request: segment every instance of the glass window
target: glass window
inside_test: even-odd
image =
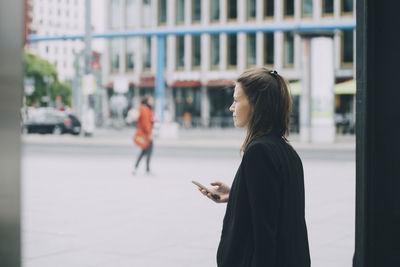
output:
[[[294,16],[294,0],[284,0],[284,16],[286,17],[290,17]]]
[[[323,4],[323,15],[333,15],[334,9],[334,0],[322,0]]]
[[[284,66],[287,67],[292,67],[294,63],[294,36],[293,32],[285,32],[284,35]]]
[[[184,22],[184,18],[185,4],[185,0],[176,0],[176,23],[179,24],[183,24]]]
[[[167,20],[167,7],[166,0],[159,0],[158,3],[158,24],[166,24]]]
[[[188,127],[197,126],[199,121],[201,106],[201,91],[199,87],[174,87],[173,90],[173,95],[175,99],[175,114],[177,122],[181,124],[181,125],[185,125],[184,118],[186,116],[190,118],[190,123],[187,124]]]
[[[135,52],[134,45],[134,38],[127,38],[126,41],[126,70],[129,71],[133,71],[134,69],[134,50]]]
[[[220,1],[218,0],[214,0],[210,2],[210,17],[211,21],[218,21],[220,18]]]
[[[353,8],[354,8],[353,4],[353,0],[342,0],[342,14],[345,13],[353,13]]]
[[[183,69],[184,67],[184,56],[185,52],[184,40],[184,36],[177,36],[176,39],[176,68],[179,69]]]
[[[264,0],[264,17],[273,17],[274,15],[274,0]]]
[[[126,0],[126,7],[125,11],[126,19],[126,26],[131,28],[135,26],[135,4],[135,0]]]
[[[192,64],[193,68],[199,68],[201,63],[201,36],[199,35],[193,35],[192,38]]]
[[[201,22],[201,0],[192,0],[192,22]]]
[[[144,40],[143,58],[143,68],[146,69],[150,69],[151,67],[151,37],[145,37]]]
[[[264,36],[263,44],[264,58],[264,65],[274,65],[274,33],[265,33]]]
[[[232,68],[236,67],[237,63],[237,35],[235,34],[229,34],[227,35],[228,51],[228,59],[227,57],[228,63],[228,67]]]
[[[313,13],[313,0],[302,0],[302,7],[301,12],[302,10],[302,16],[305,17],[312,17]]]
[[[114,72],[118,72],[119,70],[119,58],[120,48],[119,43],[120,45],[120,40],[118,39],[112,39],[111,42],[111,71]]]
[[[228,20],[236,20],[237,18],[237,0],[228,0],[228,4],[227,7],[228,12],[227,16]]]
[[[209,87],[208,94],[209,92],[210,106],[210,114],[212,118],[212,126],[230,126],[233,122],[232,118],[232,114],[229,110],[229,108],[232,104],[232,96],[234,92],[234,86],[227,86],[225,87]],[[225,120],[222,118],[226,118]]]
[[[151,0],[143,0],[143,8],[142,21],[142,25],[146,27],[148,27],[152,25],[152,15]]]
[[[119,10],[120,1],[118,0],[111,0],[111,28],[118,28],[121,26],[120,23],[120,14]]]
[[[256,65],[256,34],[254,33],[250,33],[252,34],[247,34],[247,42],[246,46],[247,50],[247,64],[248,66],[252,66]]]
[[[220,62],[220,38],[219,34],[214,34],[210,35],[210,42],[211,50],[210,48],[211,55],[210,53],[211,59],[211,68],[214,69],[219,68]]]
[[[349,65],[353,64],[354,48],[354,42],[353,38],[354,38],[353,30],[345,30],[344,32],[343,30],[342,43],[342,65]]]
[[[255,19],[256,17],[256,0],[247,0],[247,19],[252,20],[250,19]]]

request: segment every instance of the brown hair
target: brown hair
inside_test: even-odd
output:
[[[247,128],[247,134],[241,149],[244,152],[250,143],[263,135],[271,133],[276,134],[288,142],[287,137],[289,134],[289,129],[290,117],[292,106],[292,100],[288,89],[286,80],[276,72],[264,67],[247,70],[239,76],[237,80],[248,99],[250,104],[251,110],[249,121]]]

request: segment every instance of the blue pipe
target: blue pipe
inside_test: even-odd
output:
[[[248,33],[263,32],[288,31],[296,31],[300,32],[309,31],[320,31],[343,30],[354,30],[357,25],[353,22],[346,23],[326,24],[318,24],[304,23],[300,24],[288,23],[284,23],[276,25],[267,23],[263,24],[249,24],[245,25],[241,24],[230,24],[223,26],[190,26],[192,27],[179,26],[172,28],[161,27],[154,29],[143,29],[119,31],[111,31],[103,33],[96,33],[92,35],[92,38],[104,38],[108,39],[113,38],[136,37],[164,36],[171,35],[185,35],[216,34],[223,33],[232,34],[240,32]],[[83,39],[85,35],[80,35],[47,36],[28,35],[28,42],[53,41],[58,40]]]
[[[155,106],[156,118],[162,123],[164,119],[165,97],[165,81],[164,77],[165,61],[165,36],[157,36],[157,66],[155,90]]]

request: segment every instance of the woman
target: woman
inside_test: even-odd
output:
[[[154,113],[152,107],[154,104],[154,98],[151,96],[146,96],[142,99],[139,111],[139,116],[137,120],[137,131],[134,138],[135,143],[139,145],[142,149],[142,150],[138,157],[133,172],[134,176],[137,172],[138,166],[143,156],[146,155],[146,173],[150,175],[150,161],[152,153],[153,145],[152,139],[153,141],[152,129]]]
[[[219,246],[217,254],[217,262],[219,267],[249,266],[256,267],[299,267],[310,266],[310,261],[308,241],[305,219],[303,170],[301,160],[286,138],[289,132],[289,124],[292,102],[285,80],[275,71],[271,71],[266,68],[259,68],[246,71],[237,79],[234,94],[234,99],[230,109],[233,114],[234,123],[236,127],[243,127],[247,129],[247,134],[241,149],[244,153],[231,188],[220,182],[211,183],[214,187],[209,190],[213,193],[208,193],[204,190],[200,189],[202,193],[217,203],[228,202]],[[211,194],[217,194],[221,197],[215,200]]]

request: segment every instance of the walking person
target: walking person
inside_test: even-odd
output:
[[[242,146],[243,157],[234,179],[231,187],[221,182],[216,181],[211,183],[212,187],[209,191],[199,188],[202,193],[212,200],[218,203],[227,202],[221,237],[217,254],[217,263],[219,267],[310,267],[310,260],[308,238],[305,217],[305,205],[303,169],[301,160],[287,139],[289,131],[289,121],[292,103],[285,79],[275,71],[263,67],[245,71],[236,81],[233,103],[229,109],[232,113],[235,126],[247,129],[247,134]]]
[[[138,157],[132,173],[136,175],[141,159],[146,155],[146,173],[151,175],[150,168],[150,163],[153,147],[153,139],[152,128],[154,120],[154,112],[152,108],[154,104],[154,98],[151,96],[145,96],[142,100],[139,109],[139,116],[136,123],[137,130],[134,137],[134,141],[142,150]]]

